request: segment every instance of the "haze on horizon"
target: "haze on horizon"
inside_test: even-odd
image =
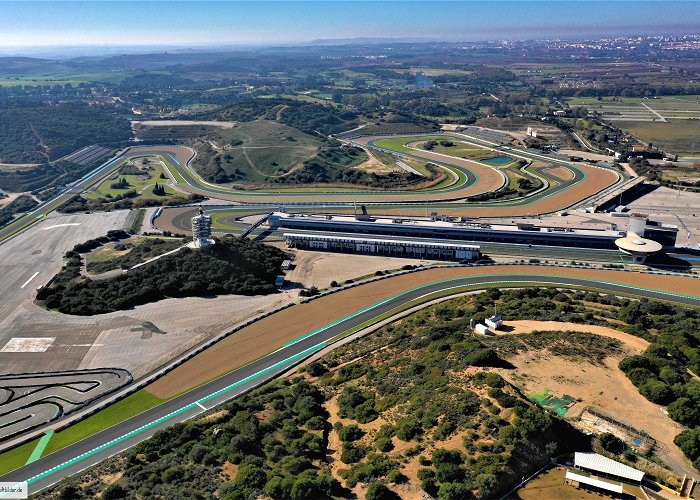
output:
[[[261,2],[237,1],[210,2],[206,1],[96,2],[0,2],[0,52],[18,54],[31,51],[31,47],[165,46],[267,45],[300,44],[322,39],[391,38],[416,40],[467,41],[502,39],[524,40],[531,39],[576,38],[625,35],[690,34],[700,32],[700,3],[693,1],[620,1],[614,2],[544,1],[448,2],[427,0],[422,2],[404,1],[371,2],[339,1],[265,1]]]

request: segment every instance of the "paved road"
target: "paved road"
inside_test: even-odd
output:
[[[494,284],[542,284],[590,287],[616,293],[632,294],[654,299],[669,300],[689,305],[700,306],[700,297],[690,297],[613,283],[562,277],[514,274],[474,277],[466,277],[428,284],[377,303],[287,344],[282,348],[246,366],[179,396],[154,408],[1,477],[0,481],[20,482],[25,480],[29,482],[31,492],[36,492],[111,456],[125,450],[146,439],[159,430],[191,418],[250,389],[283,372],[310,355],[328,345],[330,340],[356,326],[360,325],[413,300],[424,297],[428,294],[451,289],[456,292],[463,287],[478,288],[483,285]],[[650,277],[650,287],[654,281]]]

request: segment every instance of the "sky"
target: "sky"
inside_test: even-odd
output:
[[[532,39],[575,38],[622,34],[647,34],[700,33],[700,1],[645,1],[623,0],[602,2],[590,1],[419,1],[314,1],[300,2],[278,1],[150,1],[0,1],[0,48],[39,46],[171,45],[184,46],[301,44],[318,39],[340,39],[370,37],[407,38],[452,41],[476,41],[490,39]]]

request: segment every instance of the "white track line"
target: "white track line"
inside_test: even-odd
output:
[[[39,273],[40,272],[36,271],[21,287],[21,288],[25,288]]]
[[[42,228],[42,230],[47,230],[60,227],[71,226],[78,226],[82,223],[62,223],[64,224],[60,224]]]
[[[196,404],[201,408],[204,410],[206,410],[208,409],[199,402],[200,401],[195,401],[195,405]]]

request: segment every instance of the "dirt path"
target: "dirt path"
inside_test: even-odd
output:
[[[45,143],[43,138],[37,131],[34,126],[30,120],[29,125],[32,132],[36,138],[40,147],[44,150],[42,154],[46,157],[47,161],[50,159],[49,155],[50,149]]]

